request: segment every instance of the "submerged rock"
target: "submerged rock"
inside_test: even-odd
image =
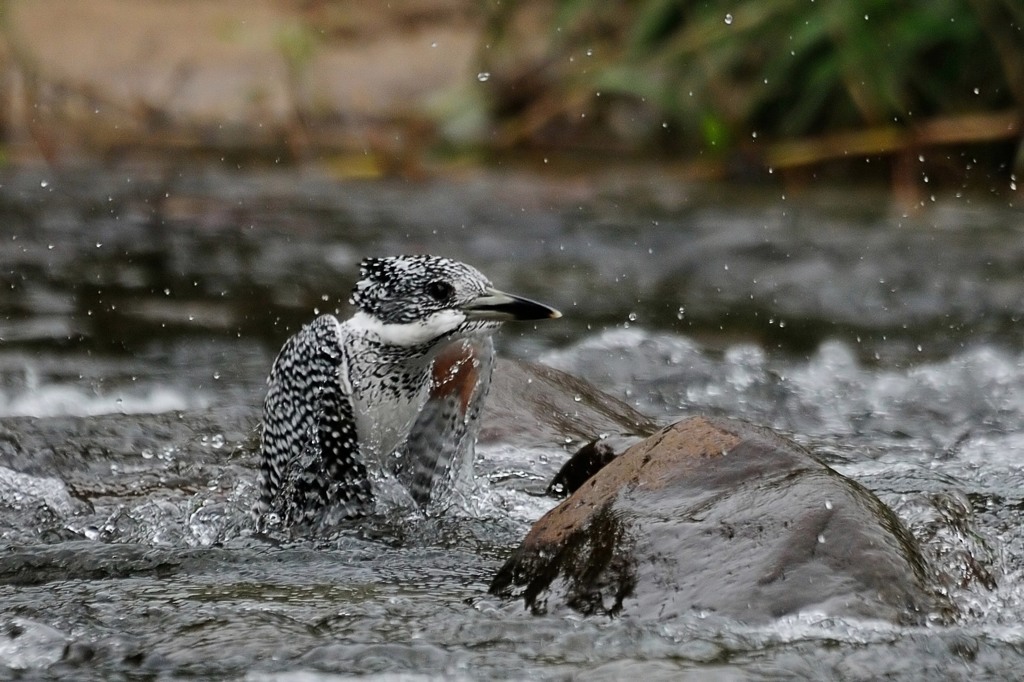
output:
[[[693,611],[712,612],[746,621],[760,621],[801,612],[880,618],[900,622],[918,622],[941,605],[928,590],[927,568],[915,542],[892,512],[865,488],[825,466],[798,445],[766,429],[735,420],[695,417],[675,423],[628,449],[537,522],[494,579],[490,592],[509,598],[522,598],[527,608],[540,613],[571,609],[586,614],[625,615],[663,620]]]

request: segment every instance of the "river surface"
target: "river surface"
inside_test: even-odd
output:
[[[373,679],[879,679],[1010,679],[1024,668],[1024,381],[1024,218],[1011,193],[1000,197],[941,197],[909,216],[892,207],[883,193],[693,186],[648,172],[604,171],[582,178],[503,171],[421,183],[336,181],[312,171],[209,167],[186,171],[139,169],[91,171],[7,170],[0,173],[0,676],[39,679],[179,679],[326,680],[366,675]],[[343,309],[361,257],[413,251],[452,256],[475,264],[500,287],[560,307],[563,320],[503,329],[497,342],[503,356],[538,360],[583,377],[662,422],[698,413],[740,417],[787,433],[887,502],[919,540],[941,586],[959,607],[954,621],[913,627],[802,614],[755,627],[701,613],[668,622],[535,615],[486,594],[490,579],[530,526],[556,502],[540,494],[572,444],[526,449],[500,443],[481,448],[477,480],[465,508],[441,518],[402,517],[363,523],[325,537],[270,541],[250,533],[259,410],[269,366],[284,339],[318,312]]]

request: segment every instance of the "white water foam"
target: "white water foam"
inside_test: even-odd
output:
[[[6,393],[0,390],[0,417],[25,417],[94,416],[108,414],[151,414],[204,408],[209,406],[210,398],[200,393],[189,394],[172,387],[156,385],[142,391],[101,393],[75,385],[55,383],[36,387],[16,393]]]

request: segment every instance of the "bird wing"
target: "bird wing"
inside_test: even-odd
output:
[[[479,414],[489,387],[494,360],[493,341],[487,338],[457,340],[441,351],[433,363],[429,395],[411,428],[396,474],[406,485],[414,499],[422,506],[437,500],[461,478],[470,474],[476,436],[479,430]]]
[[[268,390],[263,409],[262,454],[259,498],[254,511],[264,525],[273,513],[284,526],[322,519],[324,511],[329,508],[333,517],[343,518],[365,514],[373,499],[366,468],[360,460],[347,363],[343,348],[340,325],[334,316],[323,315],[290,338],[276,358],[268,382]]]

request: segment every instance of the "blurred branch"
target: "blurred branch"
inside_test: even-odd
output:
[[[937,118],[911,128],[895,126],[881,126],[855,131],[830,134],[815,138],[774,144],[764,156],[765,162],[772,168],[790,168],[816,164],[836,159],[883,155],[931,146],[978,143],[1012,139],[1022,134],[1024,125],[1020,111],[1006,111]]]

